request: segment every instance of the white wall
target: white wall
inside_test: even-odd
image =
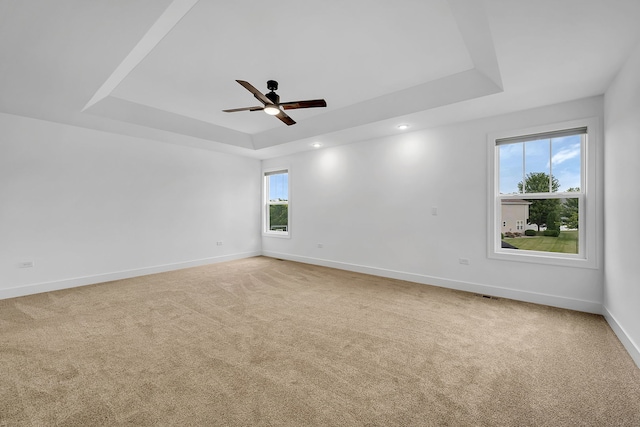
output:
[[[640,44],[605,94],[605,236],[605,283],[604,306],[607,319],[629,351],[638,366],[640,366],[640,278],[638,264],[640,253],[640,242],[636,225],[640,216],[640,193],[638,187],[640,177]]]
[[[602,301],[602,256],[596,269],[573,268],[487,259],[487,190],[487,134],[496,131],[525,128],[587,117],[602,117],[603,97],[596,97],[512,114],[325,149],[263,161],[263,168],[289,166],[291,189],[291,239],[263,237],[263,252],[267,255],[461,289],[599,313]],[[601,196],[602,175],[599,170],[596,197]],[[460,265],[459,258],[468,258],[471,265]],[[600,214],[597,221],[600,240],[602,218]],[[597,153],[598,170],[602,166],[602,156]],[[431,215],[431,207],[437,208],[438,216]]]
[[[256,160],[10,115],[0,114],[0,298],[4,298],[67,287],[259,254],[261,249],[260,234],[260,161]],[[25,261],[35,261],[34,268],[18,268],[18,264]]]

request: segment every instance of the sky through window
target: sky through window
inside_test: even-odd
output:
[[[558,192],[564,192],[571,188],[580,187],[581,179],[581,155],[582,135],[573,135],[562,137],[499,145],[500,167],[500,194],[511,194],[518,193],[518,183],[522,182],[524,177],[530,173],[542,172],[548,175],[552,174],[558,181],[560,185]]]
[[[279,200],[284,201],[288,201],[288,173],[277,173],[269,176],[269,196],[270,201],[277,201]]]

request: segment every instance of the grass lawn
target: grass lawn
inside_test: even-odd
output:
[[[573,230],[571,231],[561,231],[560,236],[558,237],[539,236],[510,238],[505,238],[502,240],[522,250],[527,250],[551,252],[569,253],[574,254],[578,253],[578,230]]]

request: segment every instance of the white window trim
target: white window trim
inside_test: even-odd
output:
[[[261,174],[262,184],[262,223],[261,227],[262,229],[262,235],[266,237],[287,238],[291,238],[291,216],[292,218],[291,209],[291,168],[288,166],[283,166],[281,167],[274,167],[263,169]],[[287,172],[288,176],[288,201],[287,203],[288,207],[287,211],[288,215],[288,227],[286,232],[269,230],[267,226],[268,224],[268,181],[266,178],[267,174],[273,173],[276,172]]]
[[[598,235],[596,217],[597,208],[596,189],[596,152],[599,136],[599,118],[587,118],[548,125],[529,128],[497,132],[489,134],[487,139],[488,153],[488,192],[490,199],[488,205],[488,224],[487,231],[488,257],[493,259],[585,268],[598,268]],[[496,140],[507,138],[575,128],[586,127],[587,131],[586,143],[582,148],[582,193],[575,194],[579,201],[580,216],[579,223],[579,254],[568,254],[547,252],[510,250],[501,248],[501,210],[499,193],[499,152],[496,148]],[[566,197],[566,193],[550,193],[538,198]]]

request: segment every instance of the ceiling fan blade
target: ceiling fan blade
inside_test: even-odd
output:
[[[296,124],[296,122],[284,112],[282,112],[274,116],[289,126]]]
[[[298,101],[290,102],[285,102],[280,104],[281,107],[286,110],[293,109],[310,108],[323,107],[327,106],[325,99],[317,99],[315,100]]]
[[[229,112],[248,111],[259,111],[264,109],[264,107],[262,106],[257,106],[255,107],[248,107],[232,109],[222,110],[224,112]]]
[[[246,88],[249,91],[259,100],[264,104],[266,105],[268,104],[272,104],[273,102],[257,89],[254,86],[247,82],[242,80],[236,80],[239,84]]]

